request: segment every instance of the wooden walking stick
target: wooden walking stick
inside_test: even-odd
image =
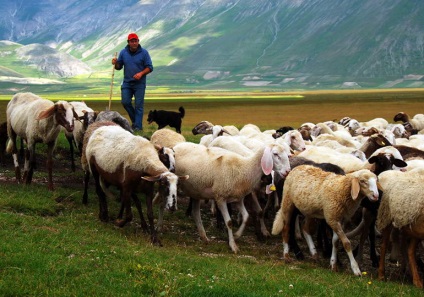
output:
[[[115,65],[113,65],[112,70],[112,75],[110,88],[109,101],[109,105],[108,110],[111,110],[111,108],[112,95],[114,79]],[[114,57],[116,60],[117,56],[117,52],[116,51]]]

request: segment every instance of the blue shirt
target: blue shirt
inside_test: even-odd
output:
[[[146,75],[142,76],[142,78],[138,81],[133,78],[135,74],[142,71],[146,68],[150,68],[151,73],[153,70],[153,65],[149,54],[147,50],[143,48],[139,45],[139,46],[136,52],[131,52],[128,45],[119,53],[117,61],[121,67],[117,70],[124,68],[124,77],[123,82],[130,82],[135,83],[133,82],[141,83],[146,85]]]

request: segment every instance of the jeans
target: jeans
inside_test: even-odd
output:
[[[145,91],[146,85],[142,83],[128,82],[123,82],[121,86],[121,102],[124,108],[127,112],[131,120],[133,129],[137,129],[142,130],[143,126],[144,99],[145,95]],[[133,106],[132,101],[133,95],[135,99],[135,107]]]

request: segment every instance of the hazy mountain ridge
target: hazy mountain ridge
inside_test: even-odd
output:
[[[424,2],[416,0],[393,0],[389,2],[380,0],[284,0],[280,1],[226,0],[207,1],[195,0],[164,1],[157,0],[131,1],[69,0],[65,1],[43,0],[36,3],[1,1],[5,12],[0,18],[0,38],[25,44],[38,43],[46,45],[73,56],[85,63],[73,68],[74,73],[84,74],[90,71],[101,71],[110,68],[110,58],[125,45],[125,38],[129,31],[136,31],[141,37],[141,44],[150,50],[155,66],[155,81],[159,84],[207,84],[211,82],[234,86],[251,85],[287,86],[294,85],[309,87],[332,86],[374,87],[383,85],[402,86],[424,86],[424,17]],[[71,68],[51,71],[50,66],[44,65],[40,70],[63,77],[71,75]],[[61,65],[78,64],[67,57]]]

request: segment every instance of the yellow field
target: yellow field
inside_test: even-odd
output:
[[[331,90],[276,92],[235,92],[201,91],[190,93],[156,93],[148,90],[146,96],[144,126],[147,131],[154,131],[158,125],[147,126],[146,120],[149,110],[156,109],[172,110],[177,111],[180,106],[184,106],[186,114],[183,120],[183,133],[191,134],[191,130],[199,121],[207,120],[215,124],[243,126],[244,124],[251,123],[258,125],[262,129],[273,129],[288,125],[296,127],[305,122],[320,122],[330,120],[338,120],[346,116],[364,121],[377,117],[383,117],[391,123],[395,114],[402,111],[412,115],[419,113],[424,113],[424,89],[391,89],[387,90]],[[38,94],[42,97],[53,100],[85,100],[90,107],[96,110],[105,110],[108,106],[109,95],[94,95]],[[0,99],[0,122],[6,121],[5,111],[7,103],[11,97],[2,95]],[[119,94],[113,96],[111,107],[126,116],[126,114],[119,101]]]

